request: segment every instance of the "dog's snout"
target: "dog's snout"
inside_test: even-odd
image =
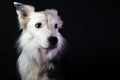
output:
[[[51,45],[55,46],[56,45],[58,41],[57,37],[52,36],[48,38],[48,42],[49,41]]]

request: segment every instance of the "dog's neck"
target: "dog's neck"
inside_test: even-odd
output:
[[[41,50],[40,48],[36,48],[33,52],[32,48],[31,50],[27,50],[26,48],[23,48],[21,53],[21,57],[23,55],[24,57],[25,55],[25,57],[29,63],[27,64],[31,64],[32,62],[32,65],[37,65],[35,66],[37,67],[38,66],[39,69],[40,67],[40,74],[38,75],[43,75],[41,74],[46,73],[46,71],[54,68],[54,67],[53,63],[49,60],[46,60],[43,53],[47,52],[45,51],[47,50]],[[31,54],[31,55],[30,56],[30,54]],[[33,64],[33,63],[34,63],[35,64]]]

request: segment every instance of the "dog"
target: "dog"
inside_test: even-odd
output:
[[[51,79],[47,76],[47,72],[45,72],[49,69],[53,69],[54,67],[53,63],[49,61],[51,61],[51,60],[62,52],[63,48],[66,41],[59,32],[59,29],[62,28],[62,21],[58,15],[58,14],[57,10],[53,9],[49,9],[42,11],[35,11],[35,9],[33,6],[17,2],[14,2],[14,4],[18,18],[18,21],[21,32],[22,31],[19,38],[18,37],[17,43],[18,49],[20,53],[20,56],[19,56],[17,61],[18,65],[18,70],[20,74],[22,80],[53,80],[55,79]]]

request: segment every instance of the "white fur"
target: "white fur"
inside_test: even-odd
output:
[[[47,77],[46,72],[46,70],[49,68],[53,68],[54,66],[48,61],[50,60],[58,54],[61,50],[64,45],[64,41],[65,41],[59,32],[58,33],[58,28],[62,28],[62,22],[59,16],[58,15],[56,10],[50,9],[52,10],[47,10],[39,12],[35,12],[33,7],[29,5],[25,5],[20,3],[14,2],[14,5],[17,7],[18,4],[22,5],[22,9],[27,15],[28,16],[24,16],[20,9],[16,10],[18,15],[19,25],[20,23],[20,29],[22,29],[22,32],[19,39],[18,40],[18,47],[21,53],[18,59],[18,64],[19,70],[22,80],[51,80]],[[58,40],[57,47],[53,49],[49,49],[50,43],[49,45],[48,39],[50,36],[54,36],[58,38]],[[42,24],[41,28],[37,28],[36,29],[35,24],[39,22],[43,23]],[[58,27],[56,30],[54,27],[54,26],[57,22],[58,26]]]

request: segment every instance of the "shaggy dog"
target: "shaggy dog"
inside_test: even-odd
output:
[[[20,26],[20,29],[22,29],[22,32],[17,42],[18,44],[18,48],[20,52],[20,55],[18,59],[18,66],[19,70],[22,80],[54,80],[49,78],[48,79],[47,72],[45,72],[49,69],[54,68],[54,65],[49,61],[51,60],[61,51],[64,46],[65,39],[62,37],[58,30],[58,29],[62,27],[62,21],[58,15],[57,11],[53,9],[49,9],[44,11],[36,12],[33,6],[20,3],[16,2],[14,2],[14,6],[15,6],[18,17],[18,21]]]

